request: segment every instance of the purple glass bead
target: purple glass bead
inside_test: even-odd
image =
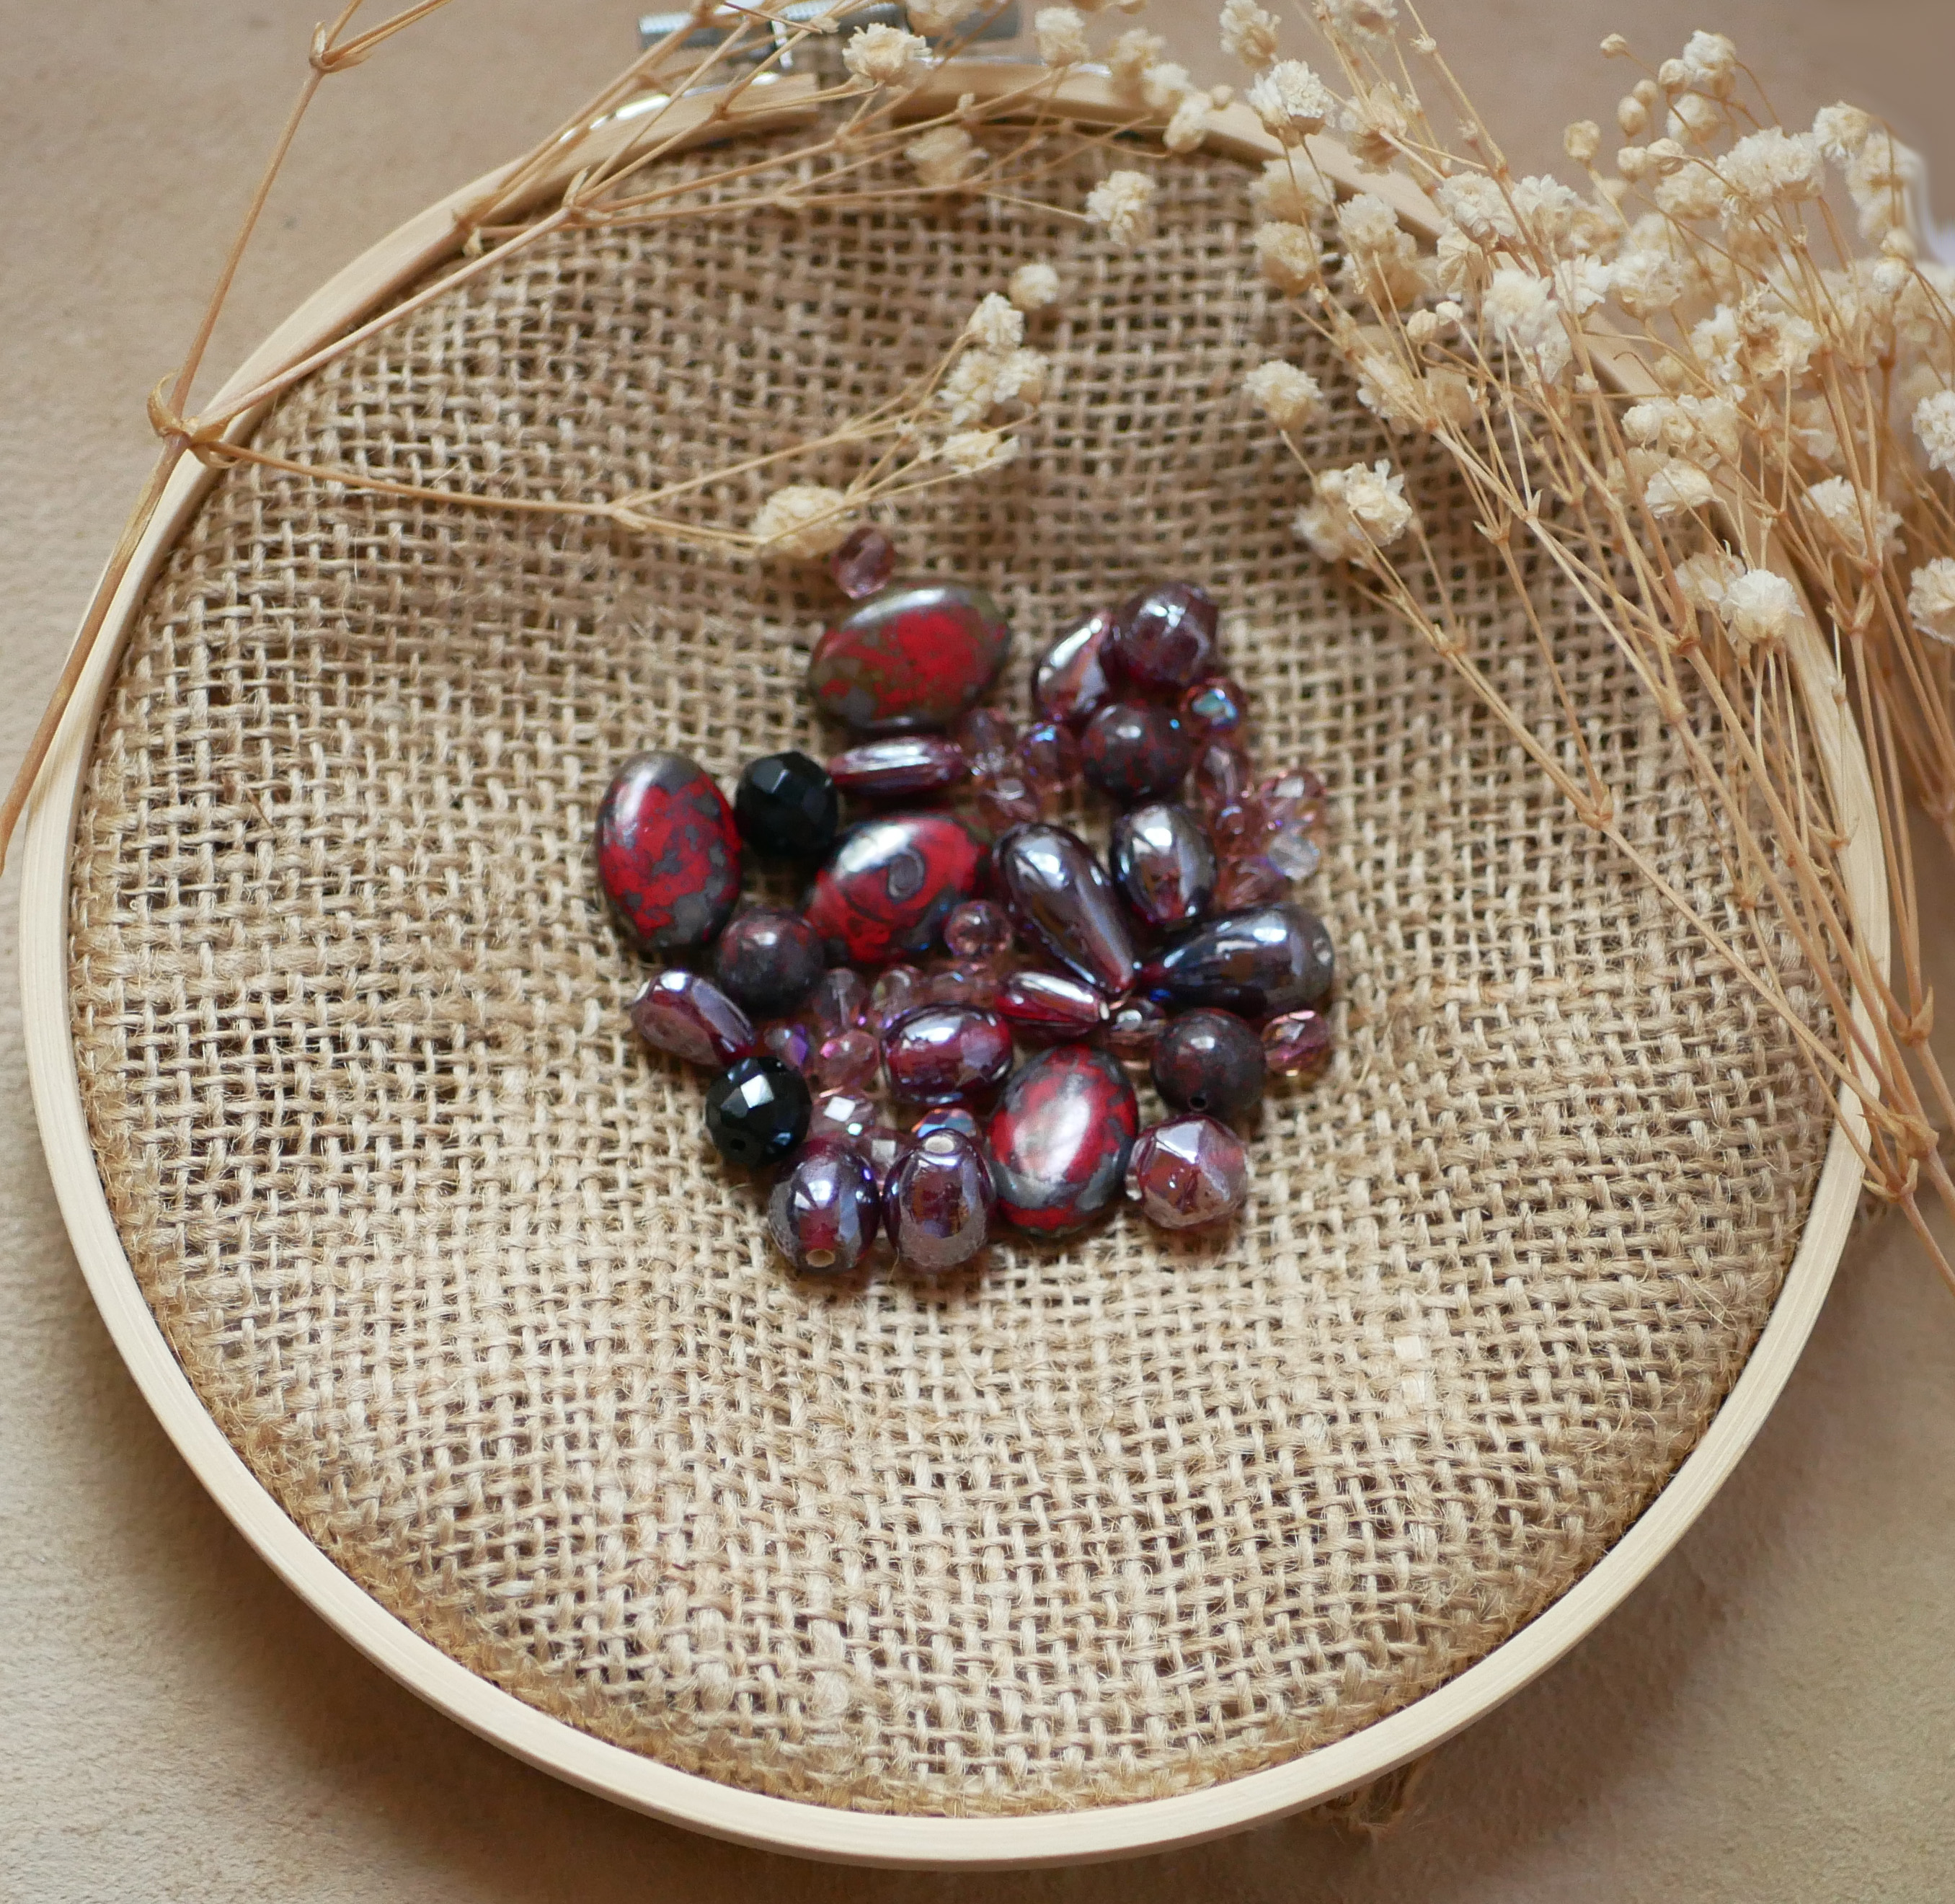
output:
[[[977,805],[981,820],[993,836],[1042,817],[1044,805],[1037,788],[1025,776],[1012,757],[1006,756],[996,765],[981,768],[974,776],[978,787]]]
[[[1084,724],[1110,697],[1110,686],[1105,666],[1104,651],[1113,628],[1112,612],[1102,609],[1091,614],[1060,637],[1036,665],[1033,684],[1034,702],[1046,719],[1078,726]]]
[[[917,968],[905,963],[889,966],[878,977],[870,996],[869,1021],[879,1033],[886,1031],[906,1014],[926,1001],[925,976]]]
[[[875,593],[888,583],[894,571],[895,549],[888,537],[871,524],[858,525],[829,558],[830,573],[839,590],[852,600],[861,600]]]
[[[876,1102],[858,1091],[836,1091],[816,1097],[811,1109],[809,1135],[833,1137],[852,1142],[859,1142],[878,1125],[879,1113]]]
[[[741,843],[732,809],[714,781],[694,761],[675,752],[641,752],[625,760],[604,794],[595,818],[595,848],[600,884],[627,929],[641,948],[656,952],[704,945],[719,933],[739,894]]]
[[[1245,690],[1232,678],[1216,675],[1194,684],[1185,691],[1179,701],[1179,712],[1185,725],[1196,735],[1217,738],[1239,732],[1248,716],[1248,698]]]
[[[990,1169],[978,1147],[955,1130],[939,1128],[911,1147],[898,1166],[884,1193],[884,1222],[899,1260],[913,1270],[934,1274],[955,1269],[971,1261],[986,1245],[996,1194]]]
[[[719,1070],[754,1053],[759,1046],[752,1025],[745,1014],[716,987],[696,974],[670,969],[653,974],[628,1008],[634,1027],[647,1044],[694,1063]]]
[[[992,851],[994,875],[1015,918],[1048,951],[1081,977],[1111,996],[1129,990],[1136,965],[1132,938],[1109,876],[1084,841],[1062,827],[1040,823],[1019,826],[1000,840]]]
[[[983,1097],[996,1090],[1009,1074],[1014,1054],[1010,1029],[998,1014],[968,1005],[930,1005],[909,1015],[883,1038],[882,1055],[891,1095],[909,1103],[937,1103]]]
[[[1263,1040],[1255,1029],[1231,1012],[1201,1008],[1172,1019],[1163,1028],[1154,1048],[1151,1063],[1153,1080],[1163,1101],[1179,1111],[1201,1113],[1226,1120],[1241,1116],[1258,1100],[1264,1087],[1266,1066]]]
[[[1248,1175],[1245,1147],[1235,1133],[1210,1116],[1190,1115],[1166,1122],[1142,1132],[1132,1148],[1125,1175],[1126,1195],[1138,1203],[1148,1222],[1166,1230],[1183,1230],[1217,1224],[1232,1218],[1247,1199]]]
[[[1245,752],[1231,737],[1208,738],[1198,746],[1189,781],[1193,797],[1200,810],[1211,817],[1224,807],[1241,802],[1251,785],[1251,769]]]
[[[925,982],[927,999],[932,1002],[973,1005],[988,1009],[995,1002],[1000,980],[995,965],[989,961],[958,961],[944,963],[933,969]]]
[[[832,757],[826,769],[838,788],[866,801],[904,798],[942,790],[963,780],[970,765],[962,747],[941,735],[902,735],[866,742]]]
[[[1225,861],[1219,873],[1214,900],[1215,909],[1222,912],[1237,911],[1275,903],[1287,895],[1289,884],[1286,876],[1270,860],[1258,853]]]
[[[1054,721],[1044,721],[1030,727],[1019,740],[1017,759],[1025,778],[1044,798],[1058,799],[1076,789],[1081,779],[1081,761],[1078,740],[1069,728]]]
[[[946,920],[943,936],[946,949],[959,958],[987,959],[1000,955],[1010,948],[1014,933],[1009,920],[1000,908],[985,901],[973,901],[958,908]]]
[[[915,1144],[912,1135],[888,1125],[878,1123],[868,1127],[853,1143],[869,1166],[880,1197],[886,1194],[892,1175]]]
[[[1178,718],[1166,709],[1142,704],[1119,702],[1103,708],[1087,725],[1081,744],[1085,776],[1091,784],[1122,804],[1174,796],[1187,773],[1193,755],[1189,738]]]
[[[1302,823],[1293,822],[1276,829],[1264,842],[1263,856],[1288,880],[1295,881],[1308,879],[1319,869],[1322,857],[1321,849],[1312,832]]]
[[[878,1069],[879,1048],[876,1037],[866,1029],[857,1028],[831,1033],[823,1039],[808,1069],[811,1081],[817,1090],[830,1092],[865,1089],[873,1084]]]
[[[1166,1012],[1160,1004],[1143,996],[1123,999],[1111,1009],[1104,1039],[1109,1047],[1125,1059],[1137,1061],[1149,1059],[1167,1021]]]
[[[797,1021],[782,1020],[760,1028],[759,1049],[805,1073],[808,1069],[815,1045],[806,1028]]]
[[[1111,1012],[1107,999],[1094,988],[1069,975],[1025,969],[1009,975],[1000,987],[995,1009],[1021,1037],[1049,1041],[1077,1042],[1094,1035],[1106,1025]]]
[[[1192,810],[1179,804],[1154,802],[1120,814],[1112,829],[1108,862],[1114,881],[1135,916],[1156,930],[1170,930],[1190,924],[1205,915],[1215,895],[1217,861],[1210,840]]]
[[[974,707],[961,719],[953,732],[953,738],[971,763],[974,773],[996,769],[1014,759],[1017,740],[1016,725],[1009,716],[991,707]]]
[[[824,1034],[850,1030],[862,1025],[867,1021],[869,990],[866,980],[848,967],[837,966],[826,971],[813,987],[806,1002],[807,1015]]]
[[[1010,648],[1011,633],[994,602],[982,591],[957,584],[926,581],[897,583],[859,603],[820,637],[810,659],[807,681],[820,710],[859,732],[874,734],[946,727],[975,702],[994,677]]]
[[[1181,1007],[1212,1006],[1258,1021],[1318,1004],[1332,988],[1335,961],[1330,936],[1321,919],[1300,905],[1283,903],[1243,911],[1214,920],[1175,946],[1141,972],[1139,984],[1155,997]]]
[[[842,1273],[853,1268],[874,1239],[880,1219],[880,1199],[872,1171],[858,1151],[841,1140],[817,1138],[806,1142],[776,1179],[767,1204],[767,1224],[772,1242],[794,1269],[804,1272]]]
[[[1059,1046],[1034,1059],[1012,1076],[987,1132],[996,1171],[1000,1211],[1013,1226],[1050,1235],[1076,1229],[1103,1210],[1118,1194],[1138,1119],[1135,1092],[1116,1059],[1104,1053],[1075,1043]]]
[[[1176,581],[1160,584],[1131,596],[1118,610],[1107,656],[1113,672],[1148,693],[1177,693],[1215,673],[1220,653],[1217,637],[1219,613],[1216,603],[1206,592],[1191,583]]]
[[[757,1016],[776,1017],[796,1007],[824,974],[823,948],[813,930],[799,914],[779,908],[757,906],[738,914],[723,930],[714,947],[713,974],[721,988],[747,1011]]]
[[[1266,1064],[1269,1071],[1283,1075],[1311,1076],[1321,1071],[1328,1062],[1333,1046],[1329,1019],[1319,1011],[1303,1009],[1271,1019],[1264,1028],[1263,1037]]]

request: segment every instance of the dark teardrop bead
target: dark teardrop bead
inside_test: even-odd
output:
[[[1059,1046],[1034,1059],[1013,1076],[987,1128],[1002,1215],[1016,1227],[1053,1235],[1077,1229],[1104,1210],[1119,1193],[1138,1121],[1135,1094],[1117,1059],[1103,1052],[1078,1044]]]
[[[741,873],[740,839],[724,796],[710,776],[685,755],[663,751],[641,753],[628,760],[612,780],[599,807],[595,829],[597,857],[602,886],[633,938],[647,951],[663,952],[704,945],[720,930],[738,895]]]
[[[1335,973],[1331,938],[1322,921],[1300,905],[1281,903],[1230,914],[1210,922],[1144,968],[1139,976],[1141,988],[1175,1006],[1211,1006],[1257,1021],[1317,1004],[1329,993]]]
[[[1259,1100],[1264,1089],[1266,1066],[1263,1041],[1255,1029],[1231,1012],[1206,1008],[1190,1011],[1169,1021],[1156,1044],[1152,1060],[1153,1079],[1163,1100],[1176,1109],[1227,1120],[1242,1115]]]
[[[1005,899],[1019,924],[1060,961],[1111,997],[1124,993],[1131,984],[1136,964],[1132,937],[1108,876],[1085,842],[1066,829],[1040,822],[1015,828],[997,842],[993,853],[993,872]]]
[[[757,1046],[751,1022],[738,1005],[704,977],[688,971],[671,969],[653,974],[634,1001],[629,1010],[635,1028],[647,1044],[697,1065],[719,1068],[754,1054]]]
[[[905,1267],[927,1274],[960,1268],[986,1246],[996,1194],[990,1166],[978,1146],[955,1130],[939,1128],[914,1146],[899,1164],[884,1192],[884,1220],[893,1250]]]
[[[962,746],[941,735],[909,735],[865,742],[832,757],[826,770],[842,792],[866,800],[883,800],[940,791],[963,780],[969,771],[969,761]]]
[[[1192,810],[1177,804],[1152,803],[1119,815],[1112,830],[1109,856],[1111,873],[1122,895],[1138,919],[1158,931],[1180,928],[1203,917],[1214,898],[1217,876],[1217,855],[1205,831]]]
[[[1080,744],[1083,770],[1088,781],[1122,804],[1176,796],[1192,763],[1194,748],[1178,717],[1163,707],[1118,702],[1102,709],[1087,725]]]
[[[1129,599],[1116,612],[1114,632],[1107,653],[1114,674],[1148,693],[1176,693],[1217,672],[1220,655],[1217,638],[1219,613],[1216,603],[1203,589],[1186,581],[1171,581],[1143,590]]]
[[[1039,1040],[1075,1042],[1093,1036],[1107,1024],[1110,1009],[1107,999],[1092,987],[1072,976],[1026,969],[1009,975],[1000,986],[994,1008],[1020,1036]]]
[[[754,907],[737,915],[722,932],[714,947],[714,975],[722,990],[746,1011],[760,1018],[787,1015],[806,997],[825,971],[826,958],[819,936],[798,914],[772,907]]]
[[[737,787],[734,807],[741,836],[752,849],[764,857],[804,861],[820,860],[832,849],[839,828],[840,798],[831,777],[817,762],[795,751],[757,758],[745,769]]]
[[[814,1138],[805,1143],[776,1181],[768,1201],[767,1220],[771,1240],[796,1270],[840,1274],[853,1268],[874,1239],[880,1219],[880,1198],[872,1169],[855,1148],[836,1139]]]
[[[705,1121],[709,1135],[726,1161],[751,1169],[779,1163],[794,1152],[806,1134],[812,1112],[810,1087],[799,1072],[777,1058],[757,1055],[739,1060],[715,1078],[705,1093]]]
[[[1076,726],[1082,725],[1110,698],[1111,688],[1104,663],[1104,650],[1113,631],[1112,613],[1103,609],[1088,615],[1060,637],[1035,666],[1032,691],[1035,704],[1045,719]]]

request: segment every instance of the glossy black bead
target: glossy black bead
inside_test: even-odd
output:
[[[826,857],[834,845],[840,826],[840,798],[833,779],[820,763],[796,751],[757,758],[744,769],[737,787],[733,809],[739,832],[745,844],[762,856],[798,861],[817,861]]]
[[[1123,898],[1136,917],[1158,931],[1176,929],[1197,921],[1206,914],[1214,896],[1218,870],[1216,853],[1204,829],[1189,808],[1174,803],[1150,803],[1119,815],[1112,829],[1109,855],[1110,869]]]
[[[704,1094],[707,1131],[722,1156],[730,1163],[757,1169],[782,1161],[794,1152],[807,1132],[812,1110],[809,1087],[799,1071],[773,1056],[757,1056],[739,1060],[716,1078]]]
[[[1177,716],[1163,707],[1139,703],[1118,703],[1103,708],[1088,724],[1081,741],[1082,769],[1089,782],[1122,804],[1175,797],[1192,762],[1192,741]]]
[[[1262,1040],[1256,1031],[1232,1012],[1203,1008],[1188,1012],[1168,1022],[1154,1047],[1151,1068],[1154,1081],[1163,1100],[1176,1109],[1232,1119],[1248,1109],[1261,1097],[1265,1080],[1265,1057]]]
[[[780,1017],[792,1011],[807,996],[826,970],[825,950],[817,933],[800,914],[776,908],[754,907],[738,915],[723,930],[714,948],[714,976],[721,990],[754,1018]]]
[[[1257,1021],[1318,1004],[1330,990],[1335,972],[1332,940],[1322,921],[1301,905],[1277,904],[1228,914],[1205,925],[1141,970],[1138,983],[1144,991],[1175,1006],[1214,1006]]]

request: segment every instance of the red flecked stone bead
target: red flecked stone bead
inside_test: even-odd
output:
[[[1216,892],[1218,865],[1212,844],[1192,810],[1172,803],[1151,803],[1125,812],[1114,822],[1109,850],[1110,870],[1122,897],[1137,917],[1156,930],[1168,931],[1190,924],[1206,914]]]
[[[982,900],[968,902],[952,912],[946,921],[943,936],[946,948],[959,958],[993,959],[1009,949],[1014,936],[1011,922],[1000,908]]]
[[[1032,692],[1035,704],[1044,718],[1076,727],[1084,724],[1109,699],[1111,691],[1103,653],[1113,632],[1113,615],[1105,609],[1091,614],[1060,637],[1035,666]]]
[[[832,1033],[823,1040],[807,1068],[811,1081],[817,1089],[825,1092],[852,1091],[871,1087],[877,1073],[880,1053],[877,1037],[866,1029],[858,1028]]]
[[[710,940],[725,923],[739,893],[741,846],[731,807],[716,783],[695,762],[675,752],[647,752],[632,756],[619,769],[599,805],[595,830],[598,870],[603,888],[633,937],[646,950],[660,952],[702,945]]]
[[[1049,1041],[1075,1042],[1094,1035],[1105,1026],[1110,1015],[1107,999],[1094,988],[1069,975],[1024,969],[1008,976],[1000,985],[995,1009],[1021,1036]]]
[[[1318,1004],[1330,991],[1334,978],[1334,955],[1330,934],[1321,919],[1300,905],[1280,903],[1219,917],[1182,940],[1142,971],[1138,982],[1151,995],[1181,1007],[1213,1006],[1258,1021]]]
[[[1240,804],[1251,785],[1251,770],[1246,753],[1232,738],[1208,738],[1197,747],[1190,777],[1191,790],[1195,802],[1202,811],[1211,817],[1227,806]]]
[[[1107,1045],[1125,1059],[1137,1061],[1149,1059],[1168,1020],[1163,1007],[1150,998],[1138,996],[1124,999],[1111,1009],[1105,1036]]]
[[[965,1005],[931,1005],[911,1013],[884,1036],[881,1052],[890,1091],[898,1099],[912,1103],[938,1103],[987,1097],[1003,1083],[1011,1068],[1013,1054],[1011,1033],[1004,1020],[994,1012]]]
[[[776,1179],[767,1207],[770,1238],[793,1268],[801,1272],[842,1274],[853,1268],[873,1241],[880,1221],[880,1200],[871,1169],[855,1147],[832,1138],[807,1141]]]
[[[1136,965],[1132,936],[1108,875],[1085,842],[1064,828],[1034,823],[1015,829],[999,841],[993,851],[993,870],[1007,903],[1020,925],[1061,961],[1110,996],[1127,990]]]
[[[1164,1229],[1183,1230],[1217,1224],[1231,1220],[1246,1201],[1249,1176],[1245,1148],[1237,1135],[1211,1117],[1192,1115],[1163,1122],[1143,1132],[1133,1146],[1125,1173],[1125,1190],[1151,1223]]]
[[[785,1020],[765,1024],[759,1031],[760,1050],[806,1073],[813,1055],[815,1043],[805,1026],[796,1021]]]
[[[1083,772],[1088,782],[1122,804],[1176,796],[1192,760],[1192,747],[1179,718],[1164,708],[1138,703],[1116,703],[1103,708],[1087,725],[1080,744]]]
[[[1044,799],[1055,800],[1074,791],[1080,783],[1082,769],[1078,742],[1071,729],[1058,722],[1047,721],[1037,723],[1025,732],[1018,742],[1018,760],[1025,778]]]
[[[1012,1077],[987,1130],[996,1177],[1000,1212],[1013,1226],[1051,1235],[1075,1229],[1100,1213],[1118,1194],[1138,1119],[1135,1093],[1116,1059],[1106,1053],[1075,1043],[1057,1047],[1035,1058]]]
[[[1213,599],[1194,584],[1177,581],[1162,584],[1133,595],[1118,609],[1107,656],[1112,672],[1146,692],[1177,693],[1217,672],[1219,612]]]
[[[1238,733],[1246,723],[1249,710],[1248,694],[1240,684],[1226,676],[1217,675],[1198,681],[1185,691],[1178,705],[1181,717],[1192,734],[1216,738]]]
[[[1157,1043],[1151,1060],[1153,1080],[1163,1101],[1176,1109],[1227,1119],[1239,1116],[1258,1101],[1264,1087],[1266,1068],[1263,1040],[1255,1029],[1232,1012],[1201,1008],[1170,1020]]]
[[[1283,1075],[1308,1076],[1321,1072],[1328,1063],[1333,1047],[1329,1020],[1321,1012],[1304,1009],[1270,1020],[1264,1028],[1263,1037],[1266,1063],[1270,1071]]]
[[[886,1031],[902,1017],[927,1001],[924,974],[915,967],[904,963],[889,966],[880,974],[871,992],[869,1010],[870,1022],[879,1033]]]
[[[982,871],[985,849],[968,828],[950,814],[927,813],[870,820],[848,834],[817,876],[803,912],[834,957],[843,957],[858,965],[880,965],[907,952],[922,952],[932,946],[948,913],[974,893]]]
[[[896,584],[861,603],[820,638],[811,658],[808,678],[811,694],[821,711],[861,732],[880,733],[948,726],[978,700],[993,678],[1010,649],[1011,633],[994,602],[982,591],[958,584],[919,581]]]
[[[1220,868],[1214,895],[1214,908],[1219,912],[1232,912],[1274,903],[1286,897],[1289,884],[1285,874],[1267,858],[1256,853],[1226,860]]]
[[[825,1034],[855,1028],[867,1023],[870,993],[867,982],[861,974],[846,967],[836,967],[826,971],[811,991],[804,1006],[808,1017]]]
[[[938,1273],[961,1267],[980,1254],[988,1240],[990,1219],[996,1197],[991,1169],[978,1147],[955,1130],[938,1128],[910,1149],[896,1169],[884,1192],[884,1223],[899,1262],[923,1273]]]
[[[826,770],[842,791],[865,800],[882,800],[937,791],[960,782],[968,773],[969,763],[963,749],[954,741],[939,735],[918,734],[893,736],[864,743],[831,757]]]
[[[631,1005],[630,1015],[635,1028],[647,1043],[692,1063],[720,1070],[759,1049],[751,1021],[737,1005],[707,979],[685,971],[669,970],[654,974]]]
[[[722,990],[750,1013],[760,1017],[779,1016],[798,1005],[824,974],[823,951],[817,936],[798,914],[772,907],[754,906],[736,915],[722,931],[713,948],[713,974]]]
[[[895,549],[887,536],[871,524],[859,524],[829,558],[830,573],[839,588],[851,599],[861,600],[875,593],[887,584],[894,571]]]

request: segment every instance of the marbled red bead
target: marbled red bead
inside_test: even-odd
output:
[[[1112,612],[1103,609],[1091,614],[1064,634],[1037,663],[1034,672],[1033,695],[1035,705],[1047,719],[1076,726],[1082,725],[1107,700],[1112,691],[1105,664],[1105,648],[1113,630]]]
[[[1163,1030],[1152,1053],[1151,1075],[1162,1100],[1176,1109],[1228,1120],[1242,1115],[1261,1097],[1267,1069],[1263,1041],[1256,1031],[1234,1013],[1203,1007],[1172,1018]]]
[[[1117,1060],[1104,1053],[1075,1043],[1056,1048],[1035,1058],[1012,1077],[987,1130],[997,1182],[1000,1213],[1016,1227],[1053,1235],[1077,1229],[1099,1213],[1118,1195],[1138,1119],[1135,1094]]]
[[[676,752],[658,751],[635,754],[621,767],[604,795],[596,817],[596,848],[600,883],[627,928],[641,947],[656,952],[698,946],[710,941],[724,924],[739,893],[741,848],[732,810],[715,782],[695,763]]]
[[[949,814],[927,813],[870,820],[849,832],[817,876],[803,912],[833,957],[841,956],[861,965],[880,965],[907,952],[924,952],[933,944],[948,913],[974,894],[982,872],[985,850],[968,828]]]
[[[1189,738],[1177,716],[1165,708],[1140,703],[1116,703],[1104,707],[1088,723],[1081,741],[1082,769],[1089,782],[1122,804],[1175,796],[1187,773],[1194,754]]]
[[[892,1096],[909,1103],[937,1103],[987,1097],[1002,1084],[1010,1072],[1014,1053],[1010,1030],[1003,1019],[994,1012],[965,1004],[928,1005],[907,1015],[883,1037],[883,1063]]]
[[[983,591],[959,584],[918,581],[896,584],[864,601],[823,634],[811,656],[808,679],[811,695],[821,711],[861,732],[877,733],[947,726],[980,697],[1009,652],[1011,633],[994,602]]]
[[[1125,602],[1116,612],[1114,631],[1107,652],[1111,672],[1146,692],[1177,693],[1217,672],[1219,612],[1214,599],[1195,584],[1173,581],[1140,591]]]
[[[1125,1193],[1139,1204],[1148,1221],[1167,1230],[1182,1230],[1207,1226],[1230,1220],[1245,1202],[1249,1182],[1246,1152],[1239,1137],[1212,1117],[1197,1115],[1171,1119],[1142,1132],[1133,1147],[1125,1173]]]
[[[1113,881],[1135,917],[1157,931],[1173,930],[1198,920],[1207,912],[1217,889],[1217,861],[1208,836],[1191,810],[1176,803],[1151,803],[1122,813],[1113,823],[1108,861]]]
[[[1321,919],[1299,905],[1271,905],[1217,918],[1173,946],[1141,971],[1138,983],[1153,996],[1180,1007],[1214,1006],[1258,1021],[1319,1003],[1332,987],[1335,958],[1330,934]]]
[[[756,1017],[776,1017],[792,1010],[802,1001],[823,975],[825,961],[821,942],[800,914],[777,908],[755,906],[737,914],[721,932],[713,952],[714,975],[722,991]]]
[[[629,1007],[633,1024],[647,1043],[694,1064],[720,1070],[759,1049],[753,1026],[737,1004],[706,979],[688,971],[668,969],[652,976]]]
[[[987,1243],[996,1195],[991,1169],[979,1147],[955,1130],[940,1128],[932,1131],[909,1149],[891,1176],[883,1194],[884,1224],[898,1259],[905,1267],[926,1273],[937,1273],[961,1267],[981,1252]]]
[[[772,1242],[797,1271],[839,1274],[854,1268],[873,1241],[880,1219],[880,1200],[872,1170],[856,1149],[837,1138],[813,1138],[806,1141],[778,1177],[768,1200],[767,1223]]]
[[[838,788],[864,801],[914,796],[947,788],[965,779],[970,761],[958,743],[940,735],[917,734],[896,735],[861,744],[830,758],[826,769]]]
[[[1040,823],[1017,827],[1000,839],[993,850],[993,869],[1001,891],[1018,924],[1062,962],[1110,996],[1127,990],[1136,966],[1132,939],[1110,880],[1086,843],[1064,828]]]
[[[995,1009],[1022,1037],[1046,1041],[1076,1042],[1094,1035],[1105,1026],[1110,1014],[1108,1000],[1097,989],[1070,975],[1023,969],[1009,975],[1000,985]]]

